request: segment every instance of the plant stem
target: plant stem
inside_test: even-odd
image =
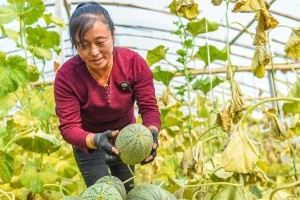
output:
[[[230,26],[233,24],[237,24],[243,27],[244,30],[251,36],[254,41],[255,39],[255,38],[251,32],[242,24],[238,22],[234,22],[229,25]]]
[[[16,198],[13,197],[12,199],[8,194],[8,193],[0,189],[0,193],[2,193],[6,198],[10,200],[14,200]],[[1,197],[1,199],[2,199],[2,198]]]
[[[135,178],[137,177],[134,175],[133,176],[125,181],[121,182],[124,184],[130,181]]]
[[[290,148],[292,159],[293,166],[295,174],[294,176],[296,181],[298,180],[297,174],[298,174],[296,166],[296,158],[295,151],[289,139],[288,142]]]
[[[271,64],[272,68],[271,73],[271,81],[274,92],[275,97],[277,97],[278,96],[277,87],[275,80],[275,74],[274,65],[273,56],[272,56],[273,54],[271,50],[271,45],[269,33],[270,33],[269,31],[267,35],[268,37],[268,41],[269,39],[268,45],[269,55],[271,55]],[[276,100],[276,105],[279,115],[280,117],[281,115],[281,113],[278,102]]]
[[[225,138],[225,139],[227,138],[221,135],[214,135],[210,137],[205,139],[202,141],[200,142],[204,142],[203,143],[211,140],[215,138],[222,137],[220,138]]]
[[[205,134],[210,132],[211,130],[219,127],[220,126],[217,125],[213,126],[208,129],[202,134],[201,135],[195,142],[198,142]]]
[[[184,188],[199,187],[206,186],[221,185],[226,185],[238,187],[243,187],[243,185],[241,184],[237,184],[226,182],[214,182],[212,183],[208,183],[193,185],[185,185]]]
[[[289,60],[282,56],[277,55],[273,55],[275,56],[272,56],[272,58],[277,58],[275,57],[280,58],[284,60],[285,60],[288,65],[292,70],[296,77],[299,78],[299,76],[296,71],[294,67],[290,64]]]
[[[175,65],[166,59],[164,59],[168,64],[172,66],[178,71],[180,71],[180,69]]]
[[[234,75],[232,71],[232,68],[230,56],[230,50],[229,37],[230,23],[229,25],[228,13],[229,5],[230,1],[228,0],[227,0],[226,5],[226,21],[227,31],[226,42],[227,56],[228,70],[229,76],[229,80],[231,87],[231,93],[232,97],[231,104],[232,104],[234,97],[234,93],[236,85],[234,83]]]
[[[133,177],[134,175],[135,177],[135,175],[132,170],[130,166],[131,165],[127,165],[127,166],[129,170]]]
[[[288,188],[294,187],[300,184],[300,180],[297,181],[290,184],[285,185],[280,187],[275,188],[270,194],[269,200],[272,200],[275,193],[280,190]]]
[[[268,98],[257,103],[249,108],[243,116],[241,117],[240,122],[241,122],[246,119],[247,115],[257,107],[262,104],[269,102],[280,101],[282,100],[287,101],[295,101],[300,102],[300,98],[284,97],[277,97],[273,98]]]
[[[71,195],[71,192],[64,187],[60,185],[56,184],[44,184],[43,187],[57,187],[61,189],[70,195]]]
[[[3,149],[3,151],[7,150],[5,149],[8,148],[9,145],[14,142],[17,138],[27,134],[32,131],[34,130],[32,129],[28,129],[30,130],[24,130],[26,131],[19,133],[21,134],[18,134],[9,141]]]

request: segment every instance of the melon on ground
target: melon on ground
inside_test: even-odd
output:
[[[116,188],[120,194],[123,200],[127,199],[126,198],[126,190],[124,185],[122,181],[117,177],[110,175],[106,175],[108,176],[104,176],[97,180],[95,184],[100,183],[105,183]]]
[[[81,196],[81,199],[84,200],[97,200],[95,199],[104,200],[122,200],[122,198],[117,189],[116,188],[105,183],[96,183],[86,189]]]
[[[127,195],[127,199],[125,200],[161,200],[162,198],[162,193],[161,195],[160,187],[157,186],[152,184],[143,184],[141,185],[135,186],[134,188],[130,190],[130,191]]]
[[[160,189],[162,196],[162,200],[177,200],[175,196],[173,194],[166,190],[162,188],[160,188]]]
[[[125,164],[132,165],[138,164],[140,163],[146,158],[150,155],[152,149],[153,143],[153,138],[152,134],[149,129],[145,126],[141,124],[131,124],[123,128],[119,133],[116,139],[115,143],[115,147],[119,150],[120,154],[119,154],[121,159]]]

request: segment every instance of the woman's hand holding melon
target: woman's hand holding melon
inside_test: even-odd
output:
[[[149,163],[153,161],[156,156],[156,154],[158,146],[158,132],[155,126],[154,128],[150,127],[149,127],[151,134],[152,132],[153,139],[153,143],[152,150],[150,154],[145,160],[141,162],[141,165],[144,165]]]
[[[113,165],[121,163],[121,158],[119,157],[119,153],[118,149],[111,144],[112,138],[116,138],[119,132],[120,131],[114,131],[108,130],[102,133],[97,133],[94,135],[93,142],[97,149],[101,149],[100,150],[102,157],[107,165]]]

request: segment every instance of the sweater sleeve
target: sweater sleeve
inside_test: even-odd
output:
[[[60,124],[59,125],[59,129],[64,140],[73,145],[81,149],[87,153],[91,153],[93,150],[88,149],[86,145],[86,137],[88,133],[82,129],[82,126],[80,114],[80,107],[78,99],[76,98],[75,91],[73,88],[72,80],[66,77],[67,72],[61,73],[58,71],[55,78],[54,85],[54,94],[56,106],[56,113],[59,119]]]
[[[134,92],[135,100],[137,101],[138,109],[138,113],[141,114],[142,119],[143,123],[146,127],[152,126],[156,126],[160,131],[160,129],[161,124],[160,115],[155,94],[155,91],[153,79],[153,75],[151,70],[144,59],[138,54],[136,54],[135,57],[134,67],[137,69],[134,75],[135,77]]]

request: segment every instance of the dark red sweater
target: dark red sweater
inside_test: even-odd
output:
[[[155,95],[155,90],[153,80],[153,75],[149,67],[143,58],[134,51],[124,48],[117,47],[114,51],[114,60],[110,78],[109,90],[98,84],[88,71],[85,64],[81,58],[77,55],[73,57],[63,64],[56,74],[54,85],[54,91],[56,106],[56,112],[60,122],[59,128],[64,139],[69,143],[80,148],[87,153],[91,151],[86,147],[86,137],[89,132],[95,133],[110,130],[120,130],[127,125],[136,122],[134,111],[134,103],[137,102],[138,108],[138,113],[141,114],[143,124],[147,127],[151,125],[155,126],[160,130],[160,115]],[[127,88],[123,89],[120,84],[124,81],[130,85]]]

